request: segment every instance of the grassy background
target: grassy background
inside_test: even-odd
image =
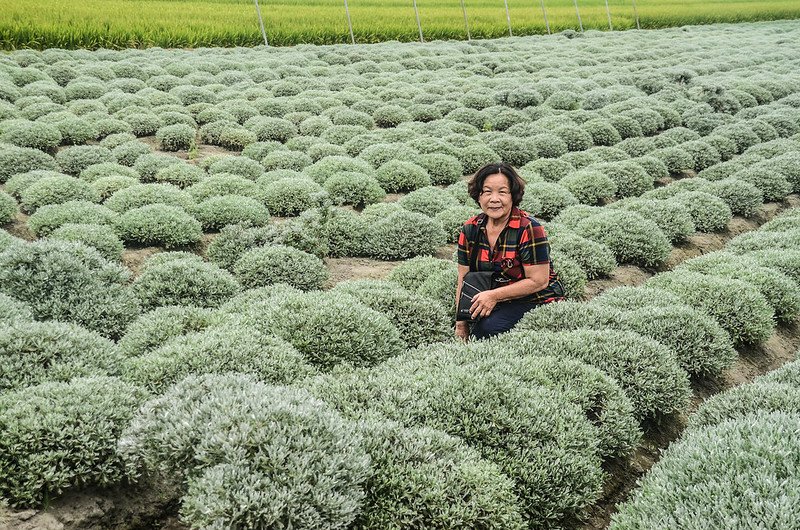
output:
[[[252,0],[0,0],[0,45],[3,49],[60,47],[113,48],[154,46],[171,47],[225,46],[247,46],[263,44]],[[800,0],[636,0],[642,29],[696,24],[800,18]],[[281,45],[304,43],[328,44],[349,42],[343,0],[259,0],[270,44]],[[419,39],[411,0],[348,0],[356,41],[360,43],[395,39],[406,41]],[[466,39],[464,22],[459,0],[417,0],[425,39]],[[509,34],[503,0],[464,0],[469,18],[470,31],[473,37],[499,37]],[[540,0],[508,0],[514,36],[546,33]],[[544,0],[553,32],[578,27],[573,0]],[[609,29],[604,0],[577,0],[585,29]],[[614,30],[635,28],[632,0],[609,0]]]

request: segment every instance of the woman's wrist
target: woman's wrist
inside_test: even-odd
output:
[[[468,327],[468,322],[464,321],[456,321],[456,328],[464,328]]]

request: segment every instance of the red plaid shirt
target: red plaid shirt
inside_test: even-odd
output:
[[[496,271],[498,281],[510,284],[525,278],[524,265],[549,264],[549,283],[547,287],[520,300],[541,303],[546,303],[564,300],[563,289],[553,267],[547,235],[542,225],[526,212],[514,206],[508,223],[497,238],[494,249],[490,247],[486,230],[487,216],[482,213],[467,220],[461,228],[458,244],[458,265],[471,266],[470,256],[475,244],[474,252],[478,252],[477,261],[477,271]]]

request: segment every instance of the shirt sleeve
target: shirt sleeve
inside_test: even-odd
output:
[[[550,262],[550,247],[545,229],[537,222],[533,221],[521,233],[518,245],[518,258],[523,265],[538,265]]]
[[[462,224],[458,239],[457,260],[459,265],[469,266],[468,244],[467,239],[465,232],[465,228]]]

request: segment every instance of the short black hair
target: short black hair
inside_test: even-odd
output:
[[[479,200],[484,183],[489,176],[497,174],[502,174],[507,177],[512,197],[512,202],[513,206],[519,206],[524,195],[525,181],[517,172],[514,167],[509,164],[502,162],[487,164],[477,170],[468,183],[468,190],[469,194],[478,205]]]

